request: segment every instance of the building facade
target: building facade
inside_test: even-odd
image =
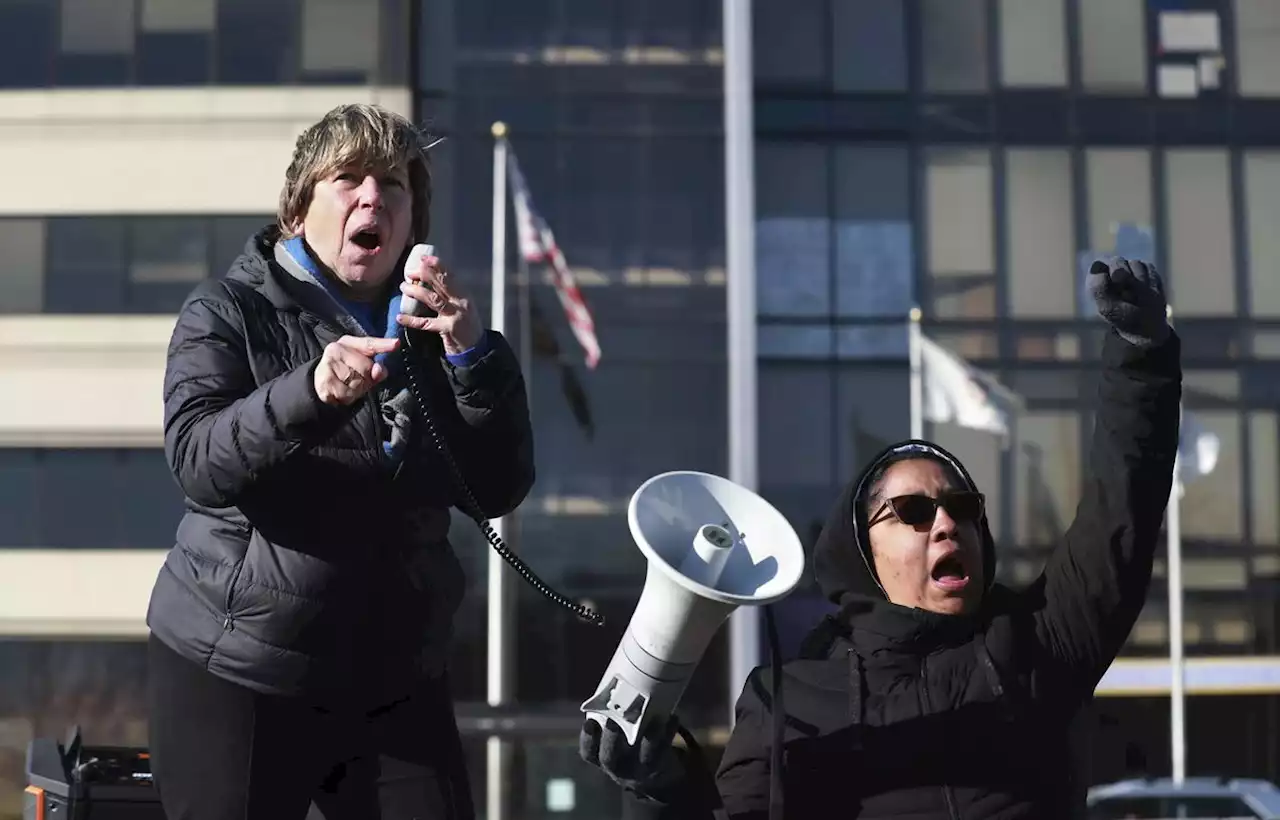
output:
[[[251,230],[270,219],[295,135],[337,102],[372,100],[411,114],[438,136],[432,241],[486,307],[489,303],[492,121],[502,120],[536,200],[579,278],[604,350],[600,368],[586,373],[541,270],[508,294],[511,333],[521,336],[526,291],[547,324],[529,328],[529,377],[540,479],[513,524],[523,556],[550,585],[606,614],[605,629],[587,627],[518,584],[516,779],[511,786],[517,816],[600,817],[615,793],[577,763],[575,711],[603,671],[638,597],[646,570],[623,514],[632,491],[649,476],[671,469],[727,470],[722,62],[719,0],[535,3],[500,0],[23,0],[0,7],[0,145],[14,161],[0,193],[0,386],[0,815],[31,735],[61,735],[78,720],[94,742],[144,743],[142,611],[181,506],[159,448],[160,374],[173,312],[196,281],[223,272]],[[755,0],[760,489],[811,543],[839,489],[875,450],[909,434],[905,317],[918,304],[930,336],[996,376],[1025,401],[1007,440],[942,424],[925,431],[964,460],[988,495],[1005,578],[1029,581],[1073,515],[1086,458],[1100,331],[1079,285],[1079,255],[1111,251],[1127,230],[1149,237],[1184,339],[1187,408],[1222,444],[1215,471],[1187,486],[1183,508],[1188,656],[1265,659],[1280,654],[1276,578],[1280,578],[1279,249],[1272,227],[1280,213],[1280,13],[1263,0]],[[1277,687],[1248,674],[1189,701],[1189,771],[1280,778]],[[483,797],[487,545],[463,518],[451,533],[469,575],[452,673],[478,797]],[[1168,770],[1167,697],[1114,686],[1084,731],[1096,753],[1091,778]],[[688,722],[722,739],[731,698],[722,634],[700,667],[683,707]],[[1157,661],[1169,648],[1162,558],[1150,601],[1124,655]],[[590,425],[571,412],[562,383],[566,364],[582,385]],[[806,587],[784,613],[800,625],[820,603]]]

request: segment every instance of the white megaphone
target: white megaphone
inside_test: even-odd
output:
[[[730,480],[703,472],[677,471],[657,475],[644,482],[631,497],[628,513],[631,534],[649,563],[645,586],[627,629],[594,695],[582,704],[581,711],[603,727],[611,720],[620,727],[632,746],[651,722],[671,716],[712,637],[735,608],[744,605],[766,605],[789,595],[801,578],[806,558],[799,537],[782,514],[757,494]]]

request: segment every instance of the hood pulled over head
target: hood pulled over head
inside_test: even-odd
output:
[[[929,442],[912,439],[889,446],[870,461],[861,474],[846,486],[831,511],[814,548],[814,575],[824,595],[833,603],[840,604],[849,595],[876,600],[888,600],[877,575],[867,532],[866,500],[874,478],[883,474],[885,468],[896,462],[913,459],[928,459],[936,461],[963,483],[965,489],[977,492],[978,488],[957,458],[942,448]],[[979,529],[982,545],[983,575],[987,590],[993,584],[996,572],[996,556],[993,538],[984,512]]]

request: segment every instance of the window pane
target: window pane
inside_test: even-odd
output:
[[[217,22],[217,81],[232,84],[277,84],[293,82],[296,75],[298,58],[297,49],[299,0],[219,0]]]
[[[1000,0],[1001,29],[1000,33],[1001,79],[1004,86],[1011,87],[1064,87],[1066,82],[1067,71],[1064,0]]]
[[[1280,96],[1280,33],[1280,6],[1272,0],[1235,0],[1234,12],[1236,45],[1238,64],[1237,69],[1239,94],[1246,96]]]
[[[925,177],[928,242],[926,267],[931,277],[930,294],[934,312],[939,316],[954,318],[992,318],[995,314],[994,251],[992,189],[992,175],[989,150],[931,148],[927,150]]]
[[[1240,417],[1236,411],[1217,411],[1196,409],[1191,411],[1197,423],[1218,437],[1220,444],[1219,455],[1213,472],[1197,480],[1187,475],[1181,509],[1182,534],[1186,538],[1242,539],[1243,535],[1242,512]]]
[[[36,457],[39,451],[4,448],[0,450],[0,521],[6,522],[0,534],[0,548],[30,545],[38,545],[40,540],[39,507],[40,495],[37,491],[39,471],[39,463]]]
[[[0,448],[0,489],[5,490],[0,508],[7,526],[0,536],[0,548],[56,548],[60,549],[165,548],[172,546],[175,528],[182,514],[182,495],[169,470],[162,449],[42,449]],[[77,498],[77,514],[68,516],[63,498]]]
[[[53,313],[115,313],[123,310],[126,274],[125,219],[111,217],[50,218],[46,223],[49,234],[45,297],[46,311]]]
[[[1074,517],[1080,494],[1081,472],[1081,435],[1079,414],[1074,412],[1027,412],[1017,418],[1017,471],[1014,486],[1016,535],[1019,546],[1045,546],[1057,543]]]
[[[762,143],[757,152],[758,190],[770,192],[768,196],[757,198],[758,223],[756,228],[758,291],[758,312],[763,315],[804,315],[827,314],[831,309],[829,179],[828,149],[819,145],[791,143]]]
[[[899,0],[832,0],[832,19],[830,34],[832,39],[833,85],[836,91],[850,92],[903,91],[908,88],[903,3]]]
[[[212,255],[210,272],[213,278],[220,278],[226,274],[234,262],[244,250],[249,239],[260,230],[275,221],[272,215],[239,217],[213,217],[213,232]]]
[[[137,45],[136,80],[141,85],[183,85],[207,83],[212,78],[213,38],[216,14],[216,0],[143,0],[141,25]]]
[[[1136,94],[1147,90],[1147,42],[1145,18],[1145,3],[1141,0],[1079,0],[1079,24],[1081,43],[1081,76],[1084,89],[1092,92]]]
[[[903,316],[911,309],[914,293],[909,164],[907,149],[897,146],[839,147],[836,154],[836,270],[837,310],[841,316]]]
[[[375,65],[379,42],[379,5],[377,0],[303,0],[302,19],[302,70],[308,73],[321,76],[364,80]]]
[[[1274,411],[1257,411],[1250,414],[1250,451],[1252,542],[1256,546],[1273,550],[1280,547],[1280,452],[1280,439],[1278,435],[1278,414]]]
[[[141,28],[147,32],[210,32],[214,29],[217,0],[142,0],[142,11]]]
[[[1003,507],[1001,458],[1002,454],[1000,437],[987,432],[963,427],[950,423],[925,423],[925,437],[945,448],[957,457],[969,473],[978,488],[986,497],[986,512],[993,537],[999,542],[1004,538],[1002,511]]]
[[[1085,154],[1087,190],[1088,253],[1093,256],[1105,256],[1115,252],[1119,230],[1131,228],[1149,232],[1153,220],[1151,168],[1149,151],[1145,149],[1088,149]],[[1082,315],[1094,316],[1094,305],[1085,298],[1080,305]]]
[[[4,260],[4,286],[0,291],[0,314],[11,313],[40,313],[43,307],[45,266],[45,222],[39,219],[0,219],[0,255]]]
[[[823,519],[828,511],[836,478],[835,451],[833,444],[835,400],[834,395],[834,374],[828,369],[802,365],[765,364],[759,368],[759,469],[762,493],[784,513],[799,532],[811,521]],[[795,412],[798,400],[805,406],[805,423],[797,426]]]
[[[806,325],[796,326],[767,324],[759,327],[757,337],[758,355],[763,358],[790,359],[810,359],[827,360],[832,357],[835,347],[833,327],[827,326],[818,326]]]
[[[1074,245],[1071,158],[1066,150],[1010,149],[1006,155],[1006,176],[1009,301],[1012,314],[1019,317],[1071,317],[1075,311]]]
[[[1234,315],[1236,311],[1235,253],[1232,229],[1233,216],[1228,155],[1225,150],[1209,149],[1205,150],[1170,150],[1165,154],[1167,215],[1169,230],[1169,257],[1164,274],[1169,285],[1170,301],[1177,315]]]
[[[135,26],[133,2],[122,4],[116,0],[63,0],[61,7],[61,46],[55,65],[56,83],[60,85],[89,86],[125,85],[131,83]]]
[[[1280,153],[1272,151],[1251,151],[1245,155],[1243,176],[1245,213],[1249,259],[1249,291],[1250,311],[1253,316],[1280,316],[1280,247],[1280,175]]]
[[[830,22],[826,0],[757,0],[753,5],[753,63],[757,82],[826,85],[826,55],[825,47]]]
[[[96,54],[128,54],[132,52],[135,27],[134,13],[135,5],[131,2],[123,3],[118,0],[61,0],[62,18],[60,47],[63,52],[87,55]]]
[[[132,283],[193,283],[201,281],[207,276],[208,250],[207,220],[196,217],[158,217],[154,218],[136,218],[130,221],[132,258],[130,262],[129,278]]]
[[[878,366],[841,365],[839,373],[838,397],[839,407],[836,419],[836,440],[840,442],[837,481],[842,485],[861,472],[878,452],[910,435],[910,411],[909,374],[906,367],[899,365]]]
[[[50,59],[55,52],[57,40],[57,8],[46,0],[3,0],[0,4],[0,87],[14,88],[43,87],[51,82]]]
[[[923,27],[921,49],[923,64],[923,82],[926,92],[984,92],[989,86],[988,55],[988,19],[985,0],[923,0],[922,9]]]
[[[379,25],[375,55],[377,74],[367,80],[382,86],[410,86],[410,54],[416,45],[406,33],[412,31],[409,5],[419,3],[425,0],[380,0]],[[445,54],[446,59],[451,55]]]

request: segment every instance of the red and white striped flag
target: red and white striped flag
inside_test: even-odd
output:
[[[573,275],[547,223],[534,208],[530,191],[513,152],[508,149],[509,173],[512,191],[520,253],[528,263],[547,263],[552,270],[556,293],[575,337],[585,352],[587,368],[594,369],[600,360],[601,353],[592,318]]]

